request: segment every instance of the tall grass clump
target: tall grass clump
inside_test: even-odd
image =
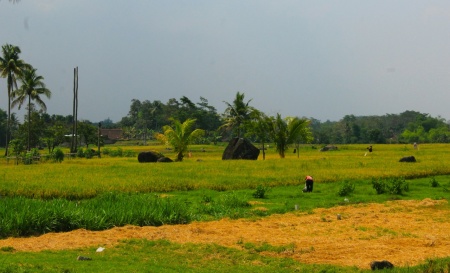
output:
[[[12,198],[6,197],[0,199],[0,238],[30,236],[43,234],[49,232],[63,232],[81,228],[92,230],[103,230],[118,226],[130,225],[145,226],[160,226],[166,224],[185,224],[191,222],[191,216],[186,207],[180,201],[163,198],[153,194],[134,194],[108,193],[89,200],[75,201],[69,201],[65,199],[42,200],[19,197]]]
[[[201,214],[205,215],[210,216],[214,219],[220,219],[224,217],[229,217],[235,219],[245,217],[248,213],[248,208],[252,206],[248,202],[243,196],[239,196],[236,192],[232,191],[230,192],[226,192],[222,194],[215,199],[208,196],[202,200],[196,209],[199,212],[198,217],[205,217]],[[201,218],[196,220],[202,220]]]

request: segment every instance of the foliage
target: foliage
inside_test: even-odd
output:
[[[83,148],[78,148],[77,153],[77,157],[82,158],[86,157],[85,156],[85,152]]]
[[[38,160],[40,157],[39,149],[35,148],[27,152],[23,158],[23,162],[26,166],[27,165],[33,164],[34,160]]]
[[[63,151],[59,148],[55,148],[51,154],[51,157],[54,163],[55,162],[59,163],[63,162],[65,156]]]
[[[93,158],[96,153],[91,149],[86,149],[84,153],[84,157],[88,159],[89,159]]]
[[[431,187],[439,187],[440,185],[438,181],[437,181],[435,177],[431,177],[430,179],[430,183]]]
[[[383,179],[377,179],[373,178],[372,181],[373,188],[376,190],[377,194],[389,193],[391,194],[400,195],[404,193],[405,192],[409,191],[409,185],[405,180],[403,177],[393,177],[395,178]]]
[[[310,131],[308,126],[309,122],[308,120],[304,119],[289,117],[282,119],[279,113],[275,118],[273,117],[268,121],[269,129],[268,133],[275,144],[276,149],[278,152],[281,158],[285,158],[285,153],[289,146],[289,145],[299,141],[302,141],[308,143],[312,140]]]
[[[173,148],[176,154],[176,161],[182,161],[185,154],[188,150],[189,145],[195,142],[195,140],[203,136],[205,132],[200,129],[193,129],[196,121],[195,119],[188,119],[182,123],[178,120],[172,119],[172,126],[167,125],[163,127],[164,133],[162,134],[156,134],[155,137],[159,140],[168,144]]]
[[[20,163],[19,162],[19,158],[20,156],[25,150],[24,142],[20,139],[14,139],[9,142],[9,146],[11,146],[12,154],[15,158],[16,160],[16,164]]]
[[[345,180],[347,181],[344,181],[339,189],[338,194],[340,196],[348,196],[354,192],[355,188],[355,183],[354,183],[351,181]]]
[[[270,190],[270,187],[266,187],[260,184],[260,185],[257,186],[255,192],[251,195],[255,198],[257,198],[262,199],[266,197],[266,193]]]
[[[224,123],[220,128],[225,129],[232,132],[237,131],[237,137],[240,138],[242,133],[246,127],[246,123],[250,121],[251,117],[251,114],[255,109],[248,104],[252,101],[251,100],[244,102],[245,94],[243,93],[237,92],[235,98],[232,103],[224,102],[227,106],[224,114],[225,118]]]
[[[12,107],[18,105],[19,110],[27,99],[28,119],[28,151],[30,148],[30,133],[31,113],[32,109],[31,105],[31,101],[35,101],[45,112],[46,110],[46,105],[42,99],[41,100],[41,95],[45,95],[47,98],[51,98],[51,91],[47,89],[43,81],[44,79],[43,77],[36,74],[37,69],[30,66],[27,66],[22,72],[19,78],[21,85],[19,89],[13,91],[12,94],[13,100],[11,104]]]
[[[365,143],[379,144],[384,143],[448,143],[450,140],[449,124],[443,119],[439,117],[434,118],[426,114],[413,111],[406,111],[399,114],[387,114],[383,116],[360,116],[348,115],[336,122],[327,121],[321,122],[311,118],[312,131],[314,136],[315,143],[334,144]]]
[[[98,132],[98,128],[88,121],[80,121],[82,122],[78,122],[78,134],[82,137],[82,141],[86,147],[87,150],[89,146],[88,145],[93,144],[97,145],[99,137]]]
[[[5,155],[9,154],[8,153],[9,137],[11,126],[11,103],[13,95],[14,87],[17,89],[17,76],[20,76],[22,74],[22,70],[28,66],[24,61],[19,58],[21,51],[19,47],[10,44],[6,44],[2,46],[2,56],[0,56],[0,77],[7,79],[8,109],[8,113],[6,127],[6,144]]]

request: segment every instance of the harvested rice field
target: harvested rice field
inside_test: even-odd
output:
[[[420,201],[393,201],[382,204],[367,204],[340,206],[327,209],[316,209],[312,213],[298,212],[280,215],[275,215],[256,220],[232,220],[226,219],[210,222],[196,222],[185,225],[175,225],[156,227],[145,227],[125,226],[102,231],[77,230],[65,233],[50,233],[38,237],[24,238],[11,238],[0,240],[0,247],[12,247],[17,251],[33,251],[70,249],[86,247],[111,247],[124,239],[143,238],[151,240],[164,239],[178,243],[212,243],[228,247],[241,248],[244,242],[259,245],[265,243],[275,246],[295,246],[282,253],[263,253],[263,255],[290,257],[303,263],[354,266],[361,268],[369,268],[369,263],[374,260],[389,260],[396,266],[416,265],[423,262],[428,258],[448,257],[450,253],[450,213],[446,200],[437,200],[425,199]],[[263,207],[264,203],[257,206]]]

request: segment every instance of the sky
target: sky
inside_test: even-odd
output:
[[[20,0],[16,5],[6,0],[0,0],[0,45],[11,44],[21,47],[21,59],[35,67],[52,93],[51,99],[44,98],[49,114],[72,115],[74,67],[78,67],[79,118],[97,122],[108,118],[116,122],[128,114],[132,99],[167,102],[171,98],[179,99],[185,95],[196,104],[203,97],[222,114],[226,107],[225,102],[232,102],[237,92],[243,93],[252,106],[269,115],[295,116],[313,118],[322,121],[338,121],[346,115],[359,116],[397,114],[411,110],[450,120],[450,1],[386,0],[303,0],[136,0],[132,1],[120,0]],[[0,109],[7,110],[6,79],[0,79]]]

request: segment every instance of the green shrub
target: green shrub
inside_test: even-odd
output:
[[[386,192],[386,184],[384,180],[372,178],[372,182],[371,182],[374,189],[376,190],[377,194],[382,194]]]
[[[23,158],[22,159],[22,160],[25,165],[29,165],[33,163],[33,156],[31,151],[27,152]]]
[[[404,191],[409,191],[409,185],[402,176],[401,178],[393,178],[389,179],[388,188],[389,193],[394,194],[400,195],[403,194]]]
[[[103,148],[102,150],[102,154],[105,155],[110,155],[111,151],[111,149],[109,148]]]
[[[439,182],[434,178],[436,177],[432,177],[431,179],[430,177],[430,183],[431,187],[438,187],[440,186]]]
[[[339,196],[347,196],[354,192],[355,188],[355,184],[352,182],[348,181],[344,181],[339,190],[338,193]]]
[[[57,162],[60,163],[64,160],[64,156],[65,156],[63,151],[59,148],[56,149],[52,152],[51,157],[53,161],[53,162]]]
[[[132,150],[124,150],[123,152],[123,156],[126,157],[134,157],[136,156],[136,152]]]
[[[118,147],[116,150],[112,150],[110,153],[111,156],[114,157],[121,157],[123,156],[123,152],[122,148]]]
[[[374,189],[376,190],[377,194],[381,194],[386,193],[400,195],[404,193],[402,192],[409,191],[409,185],[402,176],[398,178],[380,179],[378,179],[372,178],[372,184]]]
[[[270,189],[269,187],[265,187],[261,184],[257,186],[256,191],[251,195],[255,198],[262,199],[266,197],[266,191],[267,193]]]
[[[88,159],[94,158],[92,157],[96,154],[95,153],[92,149],[86,149],[86,151],[84,153],[84,157]]]
[[[77,157],[82,158],[86,157],[85,156],[85,154],[83,148],[79,148],[77,151]]]

